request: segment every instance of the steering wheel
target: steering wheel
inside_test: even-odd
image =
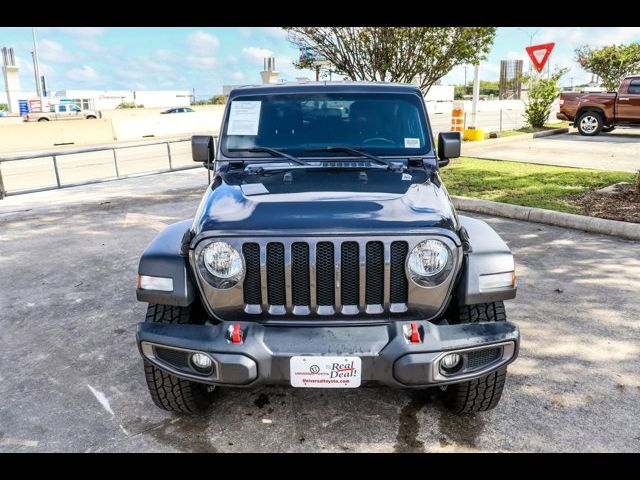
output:
[[[381,137],[372,137],[374,138],[369,138],[362,141],[363,144],[370,143],[376,141],[378,141],[391,144],[395,144],[395,142],[389,139]]]

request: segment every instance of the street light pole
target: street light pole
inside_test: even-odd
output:
[[[35,27],[32,27],[32,32],[34,49],[33,52],[34,71],[36,82],[36,90],[38,98],[42,98],[42,89],[39,65],[36,36]]]
[[[540,30],[540,28],[536,29],[535,32],[531,33],[527,30],[519,27],[516,29],[519,30],[523,32],[528,35],[529,35],[529,45],[530,47],[533,43],[533,39],[535,36]],[[531,76],[533,68],[533,63],[530,58],[529,61],[529,76]]]

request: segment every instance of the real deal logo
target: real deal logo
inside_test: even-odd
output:
[[[352,362],[342,363],[333,363],[327,366],[330,370],[330,379],[339,378],[344,378],[355,377],[357,373],[357,370],[353,361]]]

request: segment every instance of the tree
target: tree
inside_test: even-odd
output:
[[[496,31],[496,27],[284,27],[290,42],[299,48],[312,50],[315,54],[324,57],[333,67],[333,72],[352,80],[385,81],[410,83],[416,80],[424,93],[428,92],[429,88],[455,67],[464,64],[475,64],[486,58],[494,39]],[[301,58],[296,64],[297,68],[312,68],[312,61],[308,58]]]
[[[528,98],[525,102],[525,108],[524,115],[529,125],[536,128],[543,127],[549,116],[553,104],[560,92],[557,82],[569,69],[556,69],[554,73],[548,79],[538,75],[523,78],[525,82],[529,82]]]
[[[583,69],[600,77],[603,85],[608,91],[613,91],[617,90],[622,80],[628,75],[640,73],[640,43],[633,43],[628,45],[623,44],[606,46],[598,49],[593,49],[587,46],[583,46],[575,50],[576,60]]]
[[[8,105],[5,103],[0,103],[0,111],[8,111]]]

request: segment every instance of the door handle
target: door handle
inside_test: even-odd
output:
[[[617,99],[620,101],[627,101],[630,99],[627,97],[621,97]]]

